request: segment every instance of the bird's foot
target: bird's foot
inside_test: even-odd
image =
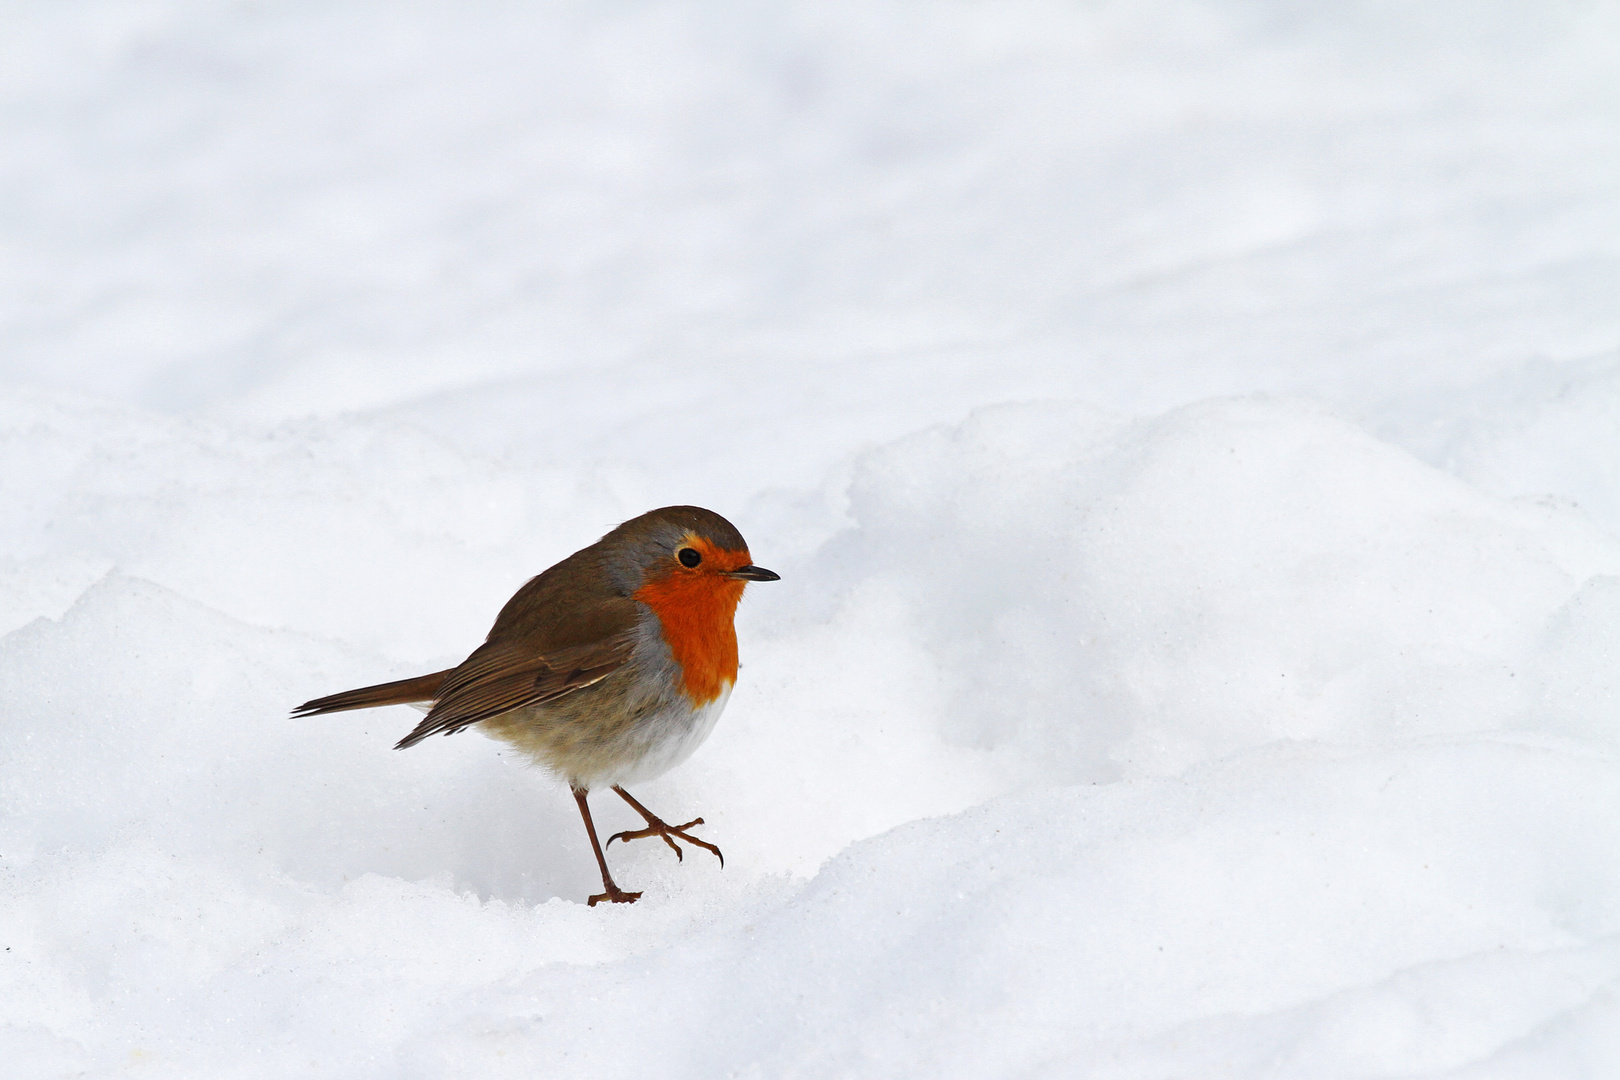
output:
[[[642,811],[649,824],[646,828],[633,831],[622,831],[611,836],[607,843],[609,847],[614,840],[628,841],[656,836],[662,839],[683,861],[683,851],[672,838],[676,837],[698,847],[712,851],[724,866],[723,854],[717,846],[690,835],[686,830],[705,822],[700,817],[679,826],[671,826],[649,813]]]
[[[609,891],[589,897],[588,906],[594,907],[597,903],[605,901],[616,903],[635,903],[641,896],[642,892],[625,892],[609,882]]]

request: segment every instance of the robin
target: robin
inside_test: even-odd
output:
[[[739,668],[733,617],[747,582],[780,580],[778,574],[752,564],[746,541],[732,524],[711,510],[672,505],[636,517],[527,582],[503,607],[484,643],[457,667],[410,679],[352,690],[309,701],[293,712],[298,717],[389,705],[431,703],[424,720],[395,747],[405,749],[436,733],[451,734],[472,726],[509,743],[568,782],[579,808],[606,888],[588,902],[634,903],[642,894],[619,889],[609,872],[586,799],[590,791],[608,785],[645,819],[647,828],[613,834],[612,841],[659,837],[682,857],[676,838],[724,857],[718,847],[688,834],[703,818],[677,826],[666,825],[622,786],[656,778],[688,758],[709,734],[727,702]]]

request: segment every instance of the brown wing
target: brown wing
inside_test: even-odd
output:
[[[625,662],[633,650],[638,619],[644,614],[640,604],[617,591],[599,541],[528,581],[503,607],[485,643],[456,668],[413,679],[353,690],[310,701],[294,712],[300,716],[393,704],[433,701],[434,705],[420,725],[397,745],[403,749],[436,732],[451,733],[509,710],[554,700],[605,678]]]
[[[348,710],[398,704],[406,704],[431,701],[439,695],[443,682],[454,668],[419,677],[355,689],[306,702],[293,711],[293,717],[303,717]]]
[[[548,623],[542,630],[495,635],[446,676],[431,712],[397,746],[404,749],[435,733],[448,734],[513,709],[547,703],[606,678],[626,661],[635,647],[638,604],[618,597],[568,609],[568,615]]]
[[[541,657],[525,655],[523,651],[486,645],[472,655],[463,667],[453,670],[431,711],[413,731],[396,745],[401,750],[437,733],[451,734],[465,727],[516,708],[546,703],[606,678],[628,658],[635,643],[629,634],[613,641],[561,650]]]

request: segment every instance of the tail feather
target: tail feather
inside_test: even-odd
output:
[[[349,710],[399,704],[410,704],[431,701],[436,698],[445,679],[452,669],[442,671],[414,678],[350,690],[309,701],[293,710],[293,717],[304,717]]]

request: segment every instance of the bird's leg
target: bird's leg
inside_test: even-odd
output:
[[[683,858],[682,850],[671,837],[676,837],[713,852],[724,866],[723,855],[718,847],[689,835],[685,830],[704,823],[701,817],[679,826],[669,826],[649,811],[620,786],[614,785],[613,790],[618,794],[647,821],[648,827],[643,830],[618,832],[609,838],[608,846],[615,840],[628,840],[657,836],[672,848],[679,858]]]
[[[616,903],[634,903],[642,894],[638,892],[631,893],[621,890],[611,878],[594,826],[587,802],[587,790],[580,788],[573,788],[573,793],[579,808],[599,866],[606,892],[589,897],[588,906],[593,906],[604,900]]]

